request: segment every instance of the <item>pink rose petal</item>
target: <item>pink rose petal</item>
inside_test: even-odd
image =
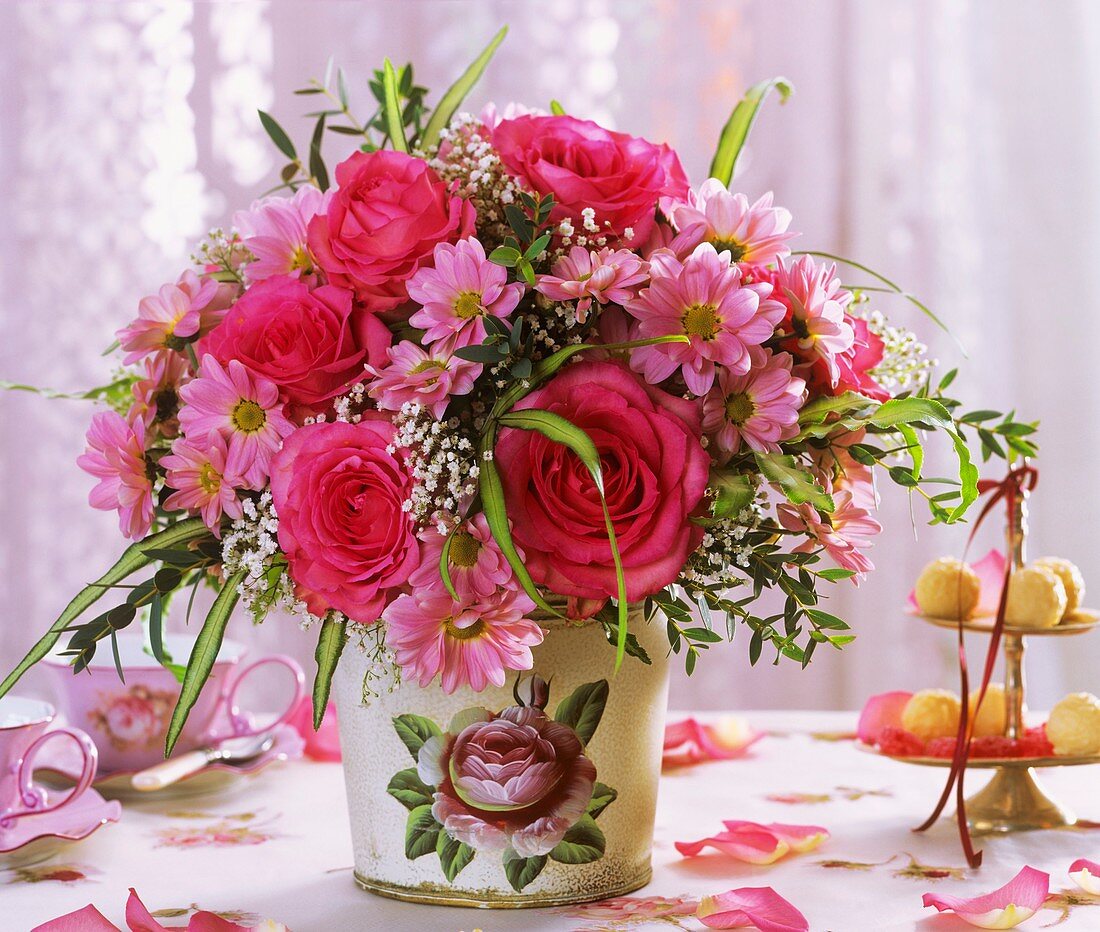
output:
[[[975,616],[996,615],[1004,579],[1005,557],[998,549],[991,549],[983,558],[972,566],[980,581],[980,596],[978,604],[975,610]]]
[[[130,887],[125,916],[127,925],[132,932],[163,932],[167,928],[155,920],[139,898],[134,888]]]
[[[305,743],[305,755],[315,761],[337,762],[341,760],[341,753],[335,704],[330,702],[327,707],[320,729],[315,731],[313,727],[313,710],[311,697],[305,694],[287,722],[297,731]]]
[[[763,932],[808,932],[808,922],[802,913],[770,887],[746,887],[703,898],[696,914],[700,921],[710,929],[729,929],[753,927]]]
[[[89,904],[83,908],[48,921],[35,927],[31,932],[119,932],[118,928],[104,917],[93,904]]]
[[[762,738],[763,734],[752,730],[743,719],[733,716],[725,716],[713,723],[702,723],[693,717],[666,725],[662,767],[668,769],[692,765],[706,761],[730,759],[740,756],[751,746]]]
[[[1069,868],[1069,876],[1077,885],[1087,892],[1093,895],[1100,895],[1100,863],[1081,858],[1074,861]]]
[[[978,927],[988,929],[1010,929],[1029,918],[1043,905],[1049,893],[1049,874],[1026,866],[1009,883],[990,893],[972,898],[964,898],[926,893],[923,898],[924,907],[932,906],[941,912],[953,911],[963,920]]]
[[[868,699],[862,710],[857,727],[857,739],[869,745],[876,744],[884,729],[890,727],[901,727],[901,718],[906,704],[912,696],[912,692],[894,691],[875,695]]]
[[[752,864],[770,864],[791,852],[801,853],[812,849],[829,837],[828,831],[820,826],[775,823],[765,824],[741,820],[723,822],[724,831],[716,835],[693,842],[675,842],[676,849],[687,858],[699,855],[705,847],[712,847],[727,855]]]

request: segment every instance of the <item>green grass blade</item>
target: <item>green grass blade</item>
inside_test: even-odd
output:
[[[548,604],[539,592],[517,551],[510,531],[501,479],[494,462],[483,458],[479,475],[479,490],[485,515],[493,536],[524,590],[537,605],[557,618],[561,614]],[[495,437],[493,432],[489,431],[482,438],[481,451],[491,450]]]
[[[715,155],[710,167],[710,175],[728,186],[733,177],[737,160],[751,129],[763,100],[773,88],[779,93],[781,105],[787,100],[793,91],[793,87],[784,77],[776,77],[758,83],[749,88],[742,99],[734,108],[720,135]]]
[[[391,61],[387,58],[384,62],[383,72],[384,114],[388,134],[394,149],[404,153],[409,151],[407,141],[404,134],[402,111],[398,95],[396,74]]]
[[[317,670],[312,696],[313,708],[313,725],[315,730],[319,729],[323,720],[327,706],[331,687],[331,681],[346,642],[346,620],[337,621],[330,613],[322,623],[315,655]]]
[[[616,575],[618,616],[617,643],[615,670],[619,669],[626,652],[627,620],[627,607],[625,574],[612,520],[607,506],[601,465],[598,450],[585,431],[561,416],[541,409],[526,409],[521,411],[513,411],[501,416],[498,422],[503,426],[538,432],[552,441],[566,446],[576,454],[592,475],[600,500]]]
[[[170,756],[186,722],[189,714],[209,676],[220,649],[229,618],[239,599],[238,585],[245,579],[246,571],[240,570],[225,581],[208,614],[190,655],[179,698],[173,712],[166,737],[165,757]]]
[[[154,560],[145,551],[178,546],[211,534],[199,517],[185,520],[128,547],[116,564],[96,581],[83,589],[67,606],[45,635],[39,640],[0,685],[0,698],[8,692],[28,669],[48,654],[65,629],[108,591],[113,586]]]
[[[508,26],[501,28],[481,53],[446,92],[434,109],[420,140],[420,148],[425,149],[436,146],[443,131],[450,122],[465,97],[480,78],[499,45],[502,43],[508,31]]]

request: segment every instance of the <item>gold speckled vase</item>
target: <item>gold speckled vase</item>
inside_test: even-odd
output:
[[[631,610],[630,629],[652,661],[647,665],[629,655],[616,675],[613,651],[600,624],[566,625],[543,621],[547,637],[533,650],[534,670],[479,692],[463,687],[448,696],[436,682],[424,689],[410,683],[363,703],[363,683],[369,664],[366,656],[349,644],[334,677],[334,693],[338,709],[357,883],[368,891],[412,902],[494,908],[563,905],[625,894],[648,883],[668,686],[668,645],[660,621],[646,623],[639,609]]]

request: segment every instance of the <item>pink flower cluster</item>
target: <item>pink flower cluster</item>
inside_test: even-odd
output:
[[[80,465],[96,478],[92,506],[117,511],[124,535],[141,540],[166,513],[198,515],[218,538],[269,490],[278,521],[278,544],[297,598],[317,617],[335,611],[362,625],[385,621],[388,645],[409,677],[424,685],[438,677],[444,690],[504,685],[506,672],[530,669],[543,632],[472,491],[483,469],[495,469],[517,551],[535,583],[589,617],[618,595],[617,563],[623,568],[627,599],[640,600],[677,581],[703,542],[714,474],[758,473],[755,457],[788,453],[806,403],[852,391],[880,401],[890,396],[873,377],[885,351],[830,264],[790,253],[791,216],[767,194],[753,200],[712,178],[693,191],[673,150],[578,119],[510,107],[483,115],[473,164],[457,131],[428,159],[390,149],[357,152],[335,167],[331,191],[301,184],[287,197],[265,197],[234,217],[235,230],[204,263],[140,302],[135,320],[117,332],[126,365],[135,366],[130,404],[94,416]],[[844,431],[799,454],[836,507],[827,515],[808,505],[778,504],[772,520],[804,538],[798,549],[821,550],[860,576],[872,567],[864,552],[878,529],[868,471],[847,453]],[[505,390],[526,393],[513,409],[565,420],[584,431],[599,457],[598,478],[568,447],[537,431],[497,425],[493,450],[477,446]],[[549,377],[537,367],[557,350],[578,343],[587,350]],[[446,545],[449,586],[439,569]]]

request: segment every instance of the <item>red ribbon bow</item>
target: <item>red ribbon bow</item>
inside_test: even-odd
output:
[[[963,849],[970,867],[975,868],[981,864],[983,852],[974,850],[966,815],[964,788],[964,775],[969,756],[973,727],[969,715],[969,675],[965,649],[963,621],[960,617],[958,625],[958,650],[962,701],[955,749],[946,784],[933,812],[915,831],[925,831],[935,823],[941,814],[954,788],[956,792],[958,828]],[[1004,500],[1007,517],[1007,526],[1013,529],[1018,505],[1024,494],[1034,489],[1039,479],[1038,470],[1025,462],[1011,469],[1002,480],[981,480],[978,484],[979,494],[992,493],[974,521],[964,553],[964,561],[979,528],[998,503]],[[980,706],[985,697],[999,651],[1004,625],[1009,580],[1014,568],[1015,548],[1010,546],[1011,552],[1006,556],[1003,583],[985,661],[976,709]]]

